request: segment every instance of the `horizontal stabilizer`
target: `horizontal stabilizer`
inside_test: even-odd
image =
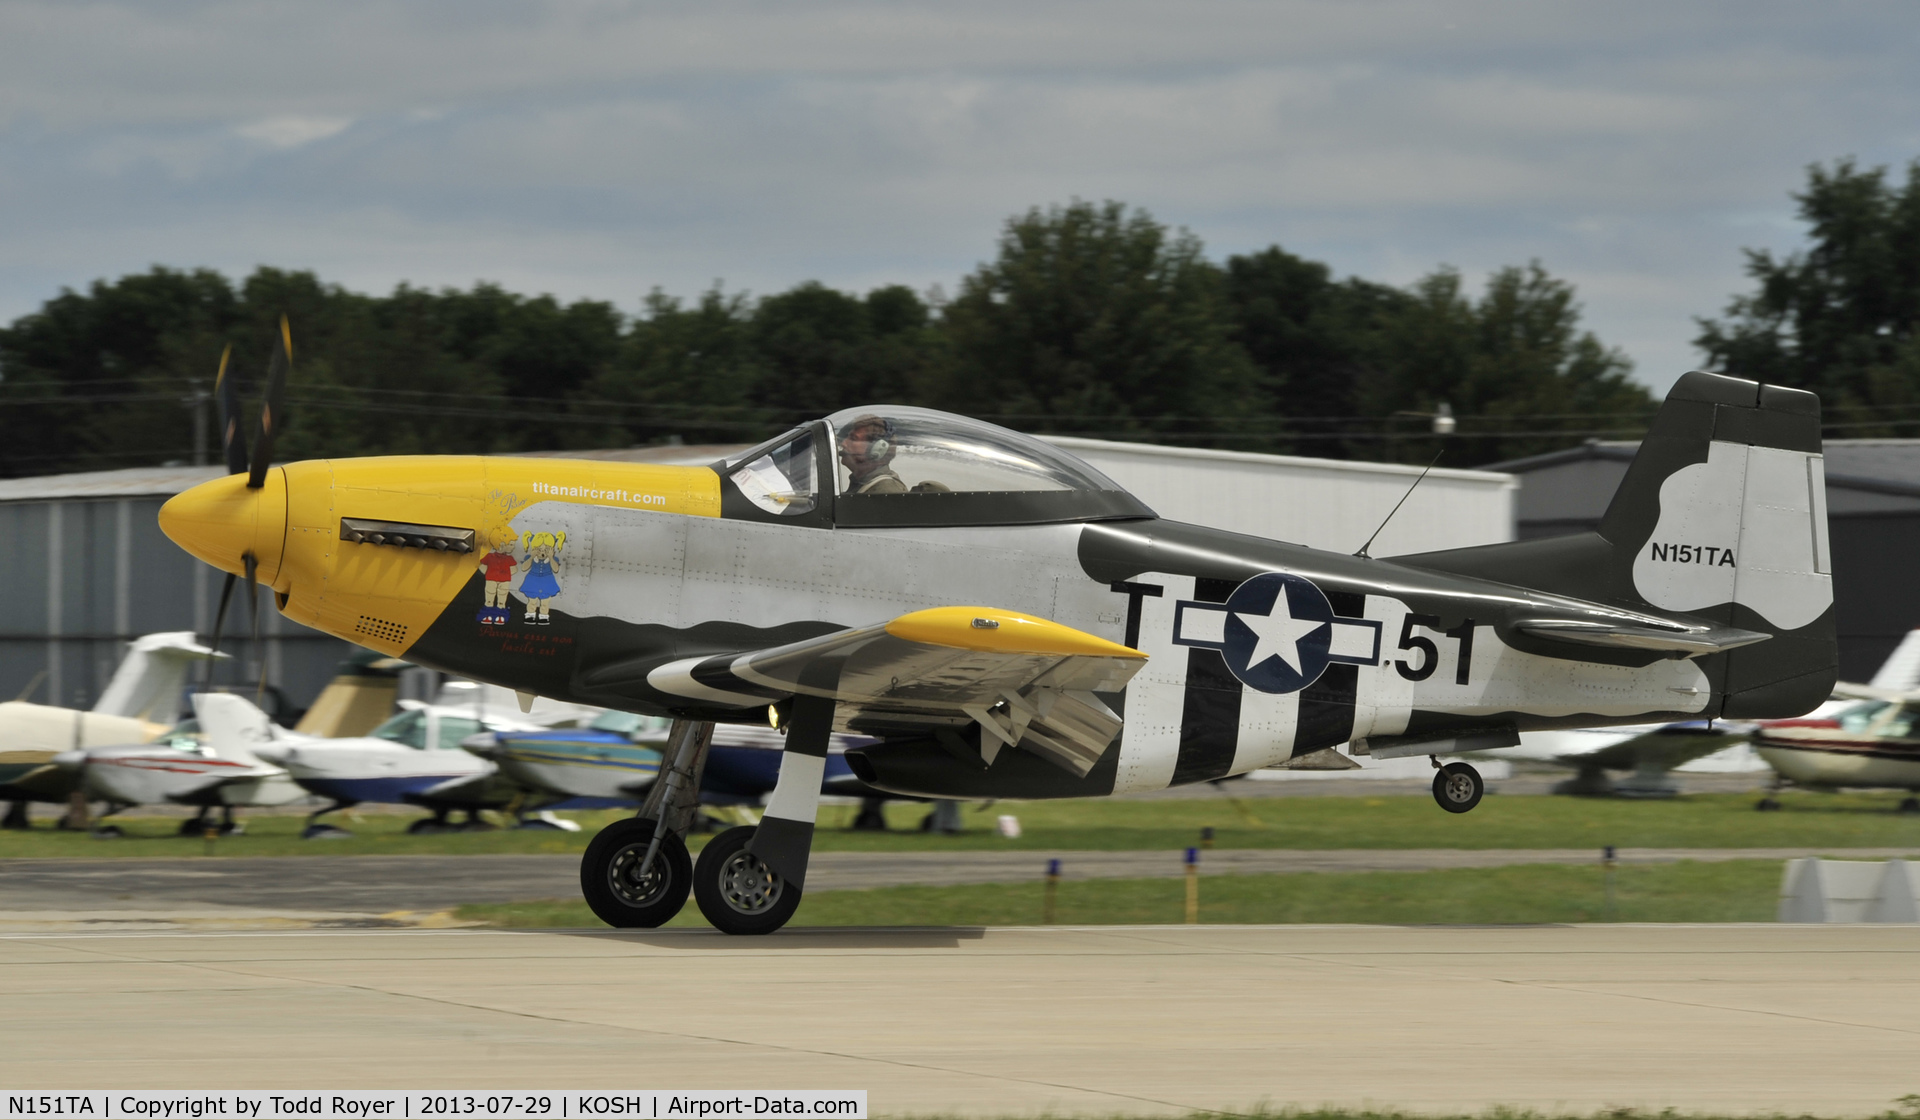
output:
[[[1773,635],[1727,626],[1696,626],[1683,628],[1675,624],[1645,625],[1623,622],[1574,619],[1524,619],[1513,623],[1515,628],[1537,638],[1589,646],[1658,652],[1674,659],[1692,658],[1726,651],[1770,639]]]

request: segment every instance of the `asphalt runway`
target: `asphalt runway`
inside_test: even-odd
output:
[[[80,860],[52,859],[0,860],[0,929],[10,913],[149,911],[220,908],[362,914],[440,910],[464,904],[576,898],[579,892],[577,855],[456,855]],[[1040,879],[1050,858],[1060,858],[1065,879],[1177,877],[1184,873],[1179,850],[1162,851],[1001,851],[873,853],[825,852],[812,856],[808,887],[816,891],[907,885],[952,885]],[[1600,855],[1591,849],[1233,850],[1203,851],[1200,866],[1205,874],[1409,870],[1490,867],[1520,864],[1592,864]],[[1844,859],[1920,858],[1917,849],[1777,849],[1621,849],[1618,858],[1627,863],[1749,859],[1781,860],[1814,854]]]
[[[1583,1115],[1610,1108],[1827,1116],[1879,1114],[1917,1087],[1911,1059],[1920,1040],[1920,941],[1913,926],[1750,926],[1464,927],[1128,927],[1003,930],[790,930],[762,939],[731,939],[711,931],[599,932],[369,931],[0,937],[10,1012],[0,1020],[0,1083],[45,1088],[866,1088],[874,1115],[1180,1114],[1193,1110],[1332,1106],[1474,1113],[1498,1106]]]

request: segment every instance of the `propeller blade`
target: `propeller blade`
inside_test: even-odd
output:
[[[229,474],[245,473],[248,468],[248,450],[239,430],[239,406],[235,381],[227,375],[232,348],[230,343],[223,351],[216,379],[215,394],[218,408],[223,455]]]
[[[217,610],[210,642],[210,648],[214,656],[210,656],[206,659],[207,667],[205,671],[204,682],[207,686],[211,687],[211,679],[221,642],[224,624],[238,576],[229,573],[224,583]]]
[[[267,471],[271,465],[275,437],[280,426],[285,382],[291,360],[291,338],[287,319],[283,316],[280,323],[280,345],[275,348],[269,367],[266,390],[259,421],[258,432],[253,443],[252,461],[247,488],[260,490],[264,485]]]
[[[249,602],[251,628],[250,645],[254,660],[257,680],[256,704],[264,693],[266,671],[264,654],[260,645],[260,615],[257,591],[257,557],[249,551],[243,554],[245,576]]]

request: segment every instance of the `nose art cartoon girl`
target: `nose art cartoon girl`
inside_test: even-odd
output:
[[[566,544],[566,532],[544,532],[528,532],[522,538],[529,560],[525,576],[519,590],[527,605],[525,622],[529,624],[550,625],[548,603],[561,589],[553,571]]]

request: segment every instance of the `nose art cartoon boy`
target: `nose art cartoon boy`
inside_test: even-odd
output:
[[[519,562],[512,553],[518,536],[511,528],[492,529],[487,535],[490,550],[480,558],[478,569],[485,577],[483,607],[476,619],[483,624],[498,625],[508,623],[510,616],[509,590],[515,569]]]

